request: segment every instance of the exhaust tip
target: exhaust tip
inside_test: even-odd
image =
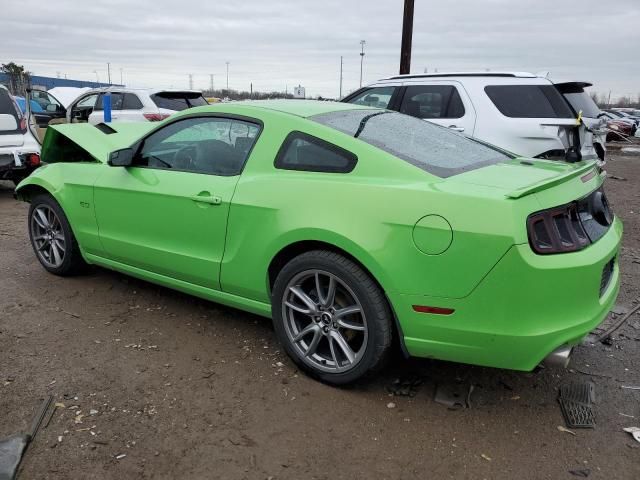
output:
[[[573,347],[566,345],[564,345],[555,350],[548,355],[542,362],[544,365],[551,366],[566,368],[569,363]]]

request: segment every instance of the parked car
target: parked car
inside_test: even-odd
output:
[[[520,155],[529,157],[575,161],[582,159],[598,159],[598,154],[590,136],[585,134],[584,125],[577,126],[575,114],[567,102],[548,78],[520,72],[492,72],[458,73],[441,73],[400,75],[387,78],[358,90],[341,101],[345,102],[394,110],[427,120]]]
[[[636,127],[640,127],[640,117],[631,113],[626,111],[610,110],[610,112],[614,114],[623,119],[627,119],[633,121],[636,126]]]
[[[634,136],[634,127],[630,123],[617,120],[609,120],[607,123],[608,132],[606,138],[606,142],[621,140],[629,136]]]
[[[40,147],[28,129],[26,120],[17,104],[6,88],[0,84],[0,180],[10,180],[17,184],[21,180],[27,176],[40,165]]]
[[[623,124],[627,125],[630,131],[629,135],[634,135],[638,128],[634,120],[618,114],[617,112],[604,110],[606,111],[602,111],[601,116],[609,120],[608,124],[610,125],[613,123],[610,121],[614,121],[613,125],[618,124]]]
[[[407,354],[528,371],[545,359],[565,364],[572,347],[599,324],[616,301],[620,279],[617,261],[623,225],[609,208],[602,186],[604,178],[593,160],[574,164],[516,157],[443,127],[392,111],[347,104],[294,100],[218,104],[181,112],[160,123],[114,123],[110,125],[63,125],[51,127],[42,153],[48,163],[16,187],[17,198],[30,202],[28,226],[35,255],[46,270],[59,276],[77,273],[88,262],[274,319],[275,333],[298,367],[330,384],[346,384],[381,366],[395,338]]]
[[[113,87],[90,90],[78,98],[71,104],[66,113],[67,123],[86,122],[96,124],[104,121],[103,103],[104,97],[107,93],[111,93],[112,117],[112,122],[155,121],[163,120],[173,113],[197,106],[208,105],[200,91],[140,89]]]

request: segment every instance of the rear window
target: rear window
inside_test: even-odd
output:
[[[151,98],[158,108],[160,108],[177,111],[181,111],[193,107],[206,105],[208,104],[202,95],[194,92],[161,92],[151,95]]]
[[[485,91],[493,103],[504,116],[515,118],[573,118],[574,116],[569,106],[554,85],[496,85],[485,87]]]
[[[573,109],[576,116],[580,111],[584,117],[593,118],[598,118],[599,114],[601,113],[599,108],[588,93],[584,91],[583,87],[576,85],[559,85],[558,89],[569,103]]]
[[[0,130],[0,135],[6,135],[26,132],[26,122],[22,122],[22,115],[17,105],[12,98],[7,90],[3,89],[0,89],[0,114],[8,114],[15,118],[17,127],[16,129],[8,130]]]
[[[508,160],[512,157],[501,151],[466,137],[441,126],[399,113],[374,109],[332,112],[308,117],[312,120],[357,138],[399,158],[430,173],[443,178]]]

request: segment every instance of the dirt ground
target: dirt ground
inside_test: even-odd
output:
[[[609,346],[600,344],[578,347],[569,370],[546,368],[529,374],[436,361],[396,358],[376,379],[345,389],[330,388],[303,376],[277,347],[270,321],[98,268],[84,276],[64,279],[47,274],[38,263],[29,245],[26,226],[27,205],[14,201],[10,184],[0,185],[0,438],[26,429],[44,394],[52,393],[60,404],[47,427],[40,431],[22,463],[19,479],[200,479],[412,479],[569,479],[587,476],[594,479],[640,479],[640,444],[621,428],[640,425],[640,391],[620,388],[640,384],[640,315],[634,315]],[[625,223],[624,246],[621,253],[622,287],[616,311],[621,313],[637,304],[640,293],[640,157],[614,155],[608,165],[607,192],[615,210]],[[575,435],[557,430],[564,423],[557,400],[558,386],[566,382],[590,380],[596,384],[596,429],[575,429]],[[437,384],[450,386],[474,384],[470,409],[451,410],[433,400]],[[413,386],[397,388],[397,379]]]

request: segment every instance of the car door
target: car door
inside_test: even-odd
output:
[[[98,97],[98,93],[90,93],[82,96],[67,108],[67,123],[88,123],[90,114],[93,112]]]
[[[200,116],[179,119],[160,128],[144,139],[136,150],[132,167],[108,167],[95,184],[94,199],[100,238],[106,255],[110,259],[123,264],[208,288],[219,289],[220,264],[223,256],[230,203],[240,174],[260,131],[260,125],[252,121],[226,117]]]
[[[99,94],[98,98],[92,111],[88,118],[90,123],[94,125],[104,122],[104,98],[107,92]],[[108,92],[111,96],[111,121],[114,122],[119,120],[119,113],[122,108],[123,98],[123,94],[120,92]]]
[[[54,120],[58,121],[52,123],[65,123],[58,120],[60,119],[64,119],[66,115],[66,110],[60,101],[48,92],[40,90],[32,90],[30,97],[31,114],[38,128],[45,128]]]
[[[124,92],[123,95],[122,108],[117,114],[117,120],[122,122],[147,121],[143,115],[143,104],[137,94],[128,92]]]
[[[456,82],[435,81],[421,84],[406,84],[399,111],[403,113],[427,120],[467,135],[472,137],[475,127],[476,115],[472,103],[461,85]]]

